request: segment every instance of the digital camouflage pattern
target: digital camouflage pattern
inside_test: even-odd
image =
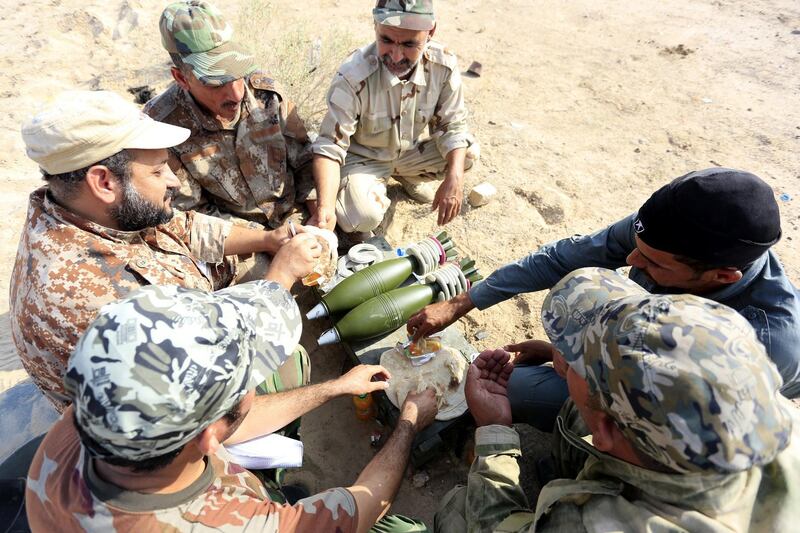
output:
[[[637,449],[661,464],[681,473],[714,472],[726,473],[743,471],[770,462],[789,442],[792,424],[785,404],[777,401],[782,380],[747,320],[727,306],[692,295],[650,295],[617,272],[598,268],[584,268],[571,273],[552,288],[543,305],[542,318],[547,334],[575,372],[587,381],[590,393],[597,396],[604,411],[614,418],[624,435]]]
[[[62,532],[93,531],[116,532],[163,531],[173,533],[188,531],[215,531],[228,532],[253,531],[277,533],[300,531],[356,531],[357,511],[354,498],[347,489],[335,488],[299,501],[293,506],[279,503],[254,475],[243,468],[216,455],[209,456],[205,472],[188,489],[172,494],[149,494],[123,490],[102,480],[97,474],[92,460],[85,452],[73,424],[72,408],[69,408],[43,441],[31,466],[26,491],[26,506],[31,529],[35,532]]]
[[[297,204],[305,201],[314,186],[311,174],[311,151],[306,129],[293,104],[283,99],[274,80],[259,71],[248,78],[238,120],[228,125],[223,125],[200,109],[188,92],[173,83],[166,91],[146,104],[144,112],[157,120],[190,129],[191,135],[187,141],[170,149],[170,165],[182,184],[180,192],[172,204],[183,210],[194,210],[215,216],[238,218],[276,228],[293,212]]]
[[[236,263],[232,259],[223,257],[223,245],[231,227],[231,223],[196,213],[175,211],[175,216],[168,224],[137,232],[128,232],[113,230],[88,221],[55,204],[47,193],[47,186],[31,193],[27,217],[20,240],[10,284],[10,317],[12,337],[23,365],[35,383],[60,412],[71,402],[64,392],[63,381],[67,361],[79,338],[104,304],[117,300],[137,288],[148,284],[175,285],[209,291],[227,286],[233,278]]]
[[[132,460],[141,460],[161,456],[182,446],[237,405],[249,390],[255,390],[288,359],[299,341],[302,327],[299,310],[289,291],[276,282],[254,281],[212,293],[183,287],[153,285],[136,290],[125,297],[102,307],[79,341],[68,364],[64,387],[73,401],[76,422],[99,446],[88,450],[96,458],[120,457]]]
[[[254,58],[246,49],[232,41],[233,29],[225,20],[219,10],[208,2],[192,0],[172,3],[165,8],[160,18],[159,25],[163,46],[170,54],[177,66],[183,63],[190,66],[196,78],[205,85],[220,86],[249,75],[256,70]]]
[[[439,43],[430,42],[420,63],[406,84],[383,67],[375,43],[358,50],[340,67],[329,89],[327,96],[328,111],[321,124],[319,135],[313,146],[313,153],[325,156],[343,165],[349,152],[375,161],[394,161],[401,153],[417,149],[419,144],[433,137],[442,157],[456,148],[466,148],[471,142],[467,127],[463,90],[456,57]]]
[[[435,516],[434,529],[437,533],[492,532],[560,533],[624,531],[655,531],[717,533],[736,531],[792,531],[800,518],[800,423],[797,409],[791,409],[794,420],[792,441],[771,463],[740,472],[727,474],[707,472],[690,475],[655,472],[599,452],[575,433],[584,427],[572,403],[573,412],[565,414],[559,425],[560,436],[565,445],[584,451],[583,464],[575,465],[580,472],[576,479],[559,479],[544,486],[539,494],[535,510],[528,509],[528,500],[520,485],[520,438],[513,428],[495,425],[478,428],[475,435],[476,455],[465,487],[457,487],[445,495]],[[789,403],[784,398],[775,398],[776,403]]]
[[[407,29],[420,31],[433,29],[435,22],[433,8],[433,0],[378,0],[373,11],[374,20],[379,24]]]

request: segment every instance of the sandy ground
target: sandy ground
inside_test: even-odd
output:
[[[486,273],[556,238],[595,230],[632,212],[655,188],[688,171],[717,165],[746,169],[763,177],[786,201],[780,200],[785,237],[776,248],[795,283],[800,281],[800,109],[798,102],[800,61],[800,5],[794,0],[632,2],[535,0],[437,2],[439,21],[438,38],[457,53],[463,71],[473,59],[483,64],[482,78],[465,78],[471,128],[482,145],[482,164],[466,176],[467,187],[490,180],[500,191],[493,203],[477,209],[466,208],[448,228],[464,252],[475,258]],[[125,93],[130,86],[150,85],[160,89],[167,85],[167,56],[160,46],[156,21],[165,2],[129,0],[33,0],[16,3],[0,15],[0,34],[6,44],[0,53],[0,112],[5,118],[0,125],[2,175],[0,179],[0,286],[7,287],[29,192],[40,184],[36,166],[26,158],[19,133],[21,120],[58,91],[75,88],[103,88]],[[356,425],[345,398],[307,417],[304,427],[309,452],[306,475],[316,488],[350,483],[370,457],[367,429]],[[461,321],[475,347],[486,348],[543,335],[538,317],[543,293],[519,297]],[[272,0],[270,29],[288,28],[297,22],[312,26],[340,25],[366,44],[371,38],[370,0],[293,2]],[[431,520],[434,503],[453,482],[464,479],[464,467],[452,468],[447,457],[433,467],[430,484],[419,492],[405,486],[396,510]],[[386,233],[394,244],[410,242],[435,230],[435,218],[425,207],[402,201]],[[0,292],[0,391],[24,378],[8,330],[7,291]],[[311,355],[319,366],[314,380],[335,375],[341,363],[341,353],[319,350]],[[243,2],[231,1],[219,4],[231,18]],[[482,341],[473,340],[478,331],[489,333]],[[319,432],[320,424],[336,429]]]

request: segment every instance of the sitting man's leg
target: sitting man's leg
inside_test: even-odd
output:
[[[515,367],[511,375],[507,389],[514,422],[528,424],[544,432],[550,432],[554,429],[557,415],[568,398],[569,393],[566,381],[558,375],[552,366],[522,364]]]
[[[389,176],[391,171],[391,163],[375,161],[353,154],[348,154],[345,164],[341,167],[341,182],[336,204],[336,210],[337,222],[342,231],[346,233],[364,234],[365,238],[369,236],[370,232],[379,226],[386,212],[390,206],[390,201],[386,194],[386,180]]]
[[[430,139],[419,144],[417,148],[402,153],[395,163],[395,167],[392,171],[392,176],[399,181],[409,196],[416,201],[422,203],[431,203],[433,199],[440,182],[444,179],[447,162],[439,151],[434,139]],[[467,150],[464,170],[468,172],[479,158],[479,144],[473,140]]]
[[[310,360],[307,352],[302,346],[298,346],[294,353],[270,376],[260,385],[256,388],[256,394],[261,395],[281,392],[304,386],[310,384]],[[300,419],[298,418],[283,428],[275,432],[291,438],[297,438],[298,432],[300,425]]]

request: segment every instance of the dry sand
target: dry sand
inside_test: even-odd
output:
[[[499,189],[497,199],[483,208],[465,210],[448,228],[464,252],[475,258],[486,273],[556,238],[595,230],[633,211],[655,188],[690,170],[719,165],[751,170],[792,200],[780,202],[785,237],[776,248],[793,280],[800,283],[800,107],[798,100],[800,63],[800,5],[795,0],[631,2],[533,0],[437,2],[440,28],[437,37],[457,54],[463,71],[475,59],[483,64],[482,78],[464,78],[471,128],[482,144],[482,164],[466,176],[467,187],[489,180]],[[26,158],[19,133],[20,122],[40,104],[65,88],[110,89],[125,93],[129,87],[148,85],[161,89],[168,83],[167,56],[160,46],[156,21],[165,2],[126,0],[33,0],[8,4],[0,19],[2,75],[0,82],[1,142],[6,148],[0,158],[4,171],[0,183],[0,204],[5,214],[0,229],[0,286],[7,287],[29,192],[40,185],[36,166]],[[371,454],[368,446],[345,452],[354,433],[366,441],[369,430],[349,428],[319,436],[312,425],[353,419],[344,399],[307,418],[308,474],[315,488],[350,483]],[[483,349],[542,335],[538,315],[543,293],[519,297],[461,321],[475,346]],[[270,29],[286,28],[298,21],[315,26],[341,24],[366,44],[371,38],[370,0],[272,1]],[[395,510],[431,519],[436,499],[464,472],[441,463],[432,469],[432,479],[422,492],[405,487]],[[426,208],[405,201],[399,204],[387,234],[393,243],[408,243],[435,230],[435,218]],[[24,377],[9,337],[6,290],[0,296],[0,391]],[[319,367],[314,380],[337,373],[341,354],[328,349]],[[219,3],[232,20],[242,1]],[[472,335],[483,329],[489,336],[476,342]]]

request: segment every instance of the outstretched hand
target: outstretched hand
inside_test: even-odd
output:
[[[358,395],[371,393],[380,390],[386,390],[388,387],[388,381],[391,377],[390,373],[383,367],[379,365],[369,365],[361,364],[356,366],[336,380],[343,394]]]
[[[510,360],[510,354],[501,349],[483,351],[469,368],[465,388],[465,394],[469,409],[478,426],[497,424],[510,426],[512,422],[511,406],[507,396],[507,384],[514,367]]]
[[[539,365],[553,361],[557,351],[551,343],[539,340],[528,340],[519,343],[506,345],[502,349],[515,354],[513,357],[513,364],[518,365],[522,364]]]

